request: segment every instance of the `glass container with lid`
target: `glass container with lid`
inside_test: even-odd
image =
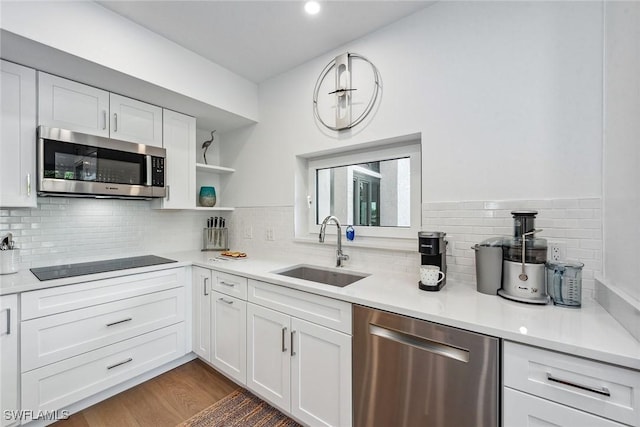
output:
[[[547,259],[547,243],[546,239],[534,237],[535,229],[535,218],[538,213],[537,211],[523,211],[512,211],[511,213],[514,219],[514,237],[503,239],[503,256],[505,260],[516,262],[523,262],[523,250],[522,246],[524,241],[525,245],[524,256],[524,262],[531,264],[544,264]]]

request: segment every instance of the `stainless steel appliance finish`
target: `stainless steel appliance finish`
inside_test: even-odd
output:
[[[159,147],[149,146],[79,133],[62,129],[38,126],[37,152],[38,196],[137,198],[142,199],[166,197],[165,178],[166,149]]]
[[[499,339],[390,313],[354,305],[353,318],[353,353],[354,423],[355,427],[420,426],[454,427],[467,426],[497,426],[499,422]]]
[[[525,269],[528,280],[521,280],[522,270],[522,264],[504,260],[502,277],[503,275],[502,288],[497,292],[500,296],[520,302],[535,304],[546,304],[550,301],[546,291],[545,264],[525,264]]]
[[[475,252],[477,291],[481,293],[492,295],[496,295],[501,286],[502,280],[503,260],[502,237],[493,237],[471,247]]]
[[[503,240],[503,263],[502,286],[498,292],[498,296],[516,301],[533,304],[547,304],[549,300],[546,288],[546,279],[544,266],[547,256],[547,240],[533,236],[543,230],[535,228],[535,221],[536,211],[513,211],[514,225],[514,237]]]
[[[368,274],[335,270],[307,265],[298,265],[287,269],[274,272],[277,274],[289,277],[301,279],[338,287],[344,287],[368,276]]]

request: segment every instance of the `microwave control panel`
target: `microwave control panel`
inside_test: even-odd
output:
[[[165,175],[164,170],[165,172],[165,159],[161,157],[152,157],[152,186],[157,187],[164,187]]]

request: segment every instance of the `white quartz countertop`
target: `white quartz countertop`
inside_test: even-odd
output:
[[[449,281],[440,292],[428,292],[420,290],[417,285],[417,277],[410,275],[375,273],[346,287],[341,288],[283,276],[272,272],[300,263],[288,261],[247,258],[239,260],[215,261],[215,253],[192,251],[158,255],[179,261],[175,263],[41,282],[27,270],[9,276],[0,276],[0,295],[27,291],[130,274],[191,265],[196,265],[309,292],[354,303],[514,341],[640,370],[640,343],[594,300],[585,298],[581,308],[577,309],[557,307],[552,305],[538,306],[509,301],[499,297],[478,293],[473,285]],[[327,263],[312,263],[324,267],[332,267]]]

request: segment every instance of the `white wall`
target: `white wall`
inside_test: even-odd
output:
[[[255,84],[208,60],[90,1],[1,1],[0,6],[0,25],[2,29],[53,48],[167,89],[253,120],[258,120],[257,89]]]
[[[603,197],[604,219],[603,227],[605,249],[604,256],[604,278],[606,283],[614,286],[634,298],[640,305],[640,253],[637,246],[640,241],[640,2],[606,2],[605,37],[605,109],[604,180]]]
[[[420,12],[304,64],[259,86],[260,124],[225,135],[222,157],[227,165],[238,169],[224,188],[228,203],[235,206],[290,206],[294,203],[294,155],[417,132],[422,134],[423,201],[506,200],[596,197],[601,195],[602,111],[602,4],[596,2],[440,2]],[[382,100],[373,117],[349,132],[337,134],[323,130],[314,122],[311,99],[318,74],[333,57],[346,51],[361,53],[378,66],[383,82]]]

